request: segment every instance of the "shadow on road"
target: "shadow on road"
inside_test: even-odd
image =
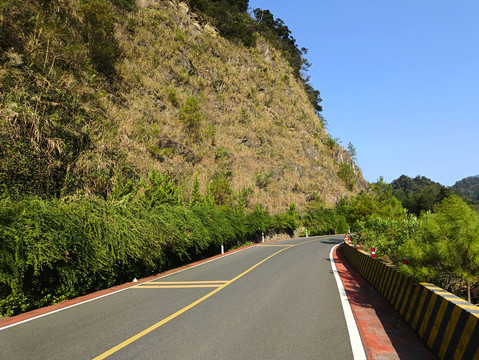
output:
[[[343,240],[341,239],[324,239],[326,240],[322,240],[321,243],[333,245],[340,243]]]

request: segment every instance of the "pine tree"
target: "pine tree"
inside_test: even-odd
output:
[[[195,206],[198,206],[202,204],[202,196],[200,190],[200,186],[197,175],[195,175],[193,183],[193,186],[191,198],[189,206],[191,207]]]

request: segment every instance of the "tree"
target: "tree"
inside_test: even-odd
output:
[[[357,160],[356,155],[357,157],[357,154],[355,146],[350,142],[348,144],[348,151],[350,154],[352,159],[355,161]]]
[[[410,178],[402,174],[398,179],[394,180],[391,184],[394,194],[402,203],[404,207],[408,209],[408,211],[418,216],[423,212],[432,211],[435,205],[452,194],[451,190],[438,183],[431,180],[423,176],[417,176],[414,178]]]
[[[356,175],[351,167],[346,163],[341,163],[340,165],[340,169],[338,172],[338,177],[342,180],[343,180],[348,190],[352,191],[357,181],[357,179]]]
[[[183,108],[179,109],[179,118],[185,125],[189,131],[198,136],[199,128],[201,123],[205,116],[201,112],[201,108],[198,99],[193,96],[188,96],[186,100],[185,104]]]
[[[189,206],[191,207],[193,206],[197,206],[202,204],[202,197],[199,187],[200,189],[200,186],[197,175],[195,175],[193,183],[193,186],[192,193]]]
[[[471,176],[473,177],[468,177],[456,182],[452,187],[452,188],[458,195],[462,195],[474,201],[479,201],[479,176]]]
[[[233,192],[231,188],[230,183],[226,175],[219,173],[214,174],[214,175],[209,188],[216,204],[221,206],[224,205],[231,205],[231,199]]]
[[[348,222],[352,225],[357,221],[366,221],[373,216],[398,220],[404,219],[406,212],[401,203],[393,194],[390,185],[385,182],[381,176],[377,183],[371,184],[371,192],[367,193],[363,191],[352,199],[349,204]]]
[[[420,278],[428,277],[430,281],[436,281],[450,289],[461,282],[465,285],[469,303],[471,299],[471,286],[479,281],[479,215],[470,208],[463,200],[456,196],[451,196],[435,207],[435,213],[425,216],[422,229],[422,236],[412,241],[408,247],[408,257],[411,265],[408,271]]]
[[[428,231],[426,235],[431,237],[435,240],[439,255],[444,264],[449,268],[451,272],[467,284],[467,288],[468,302],[472,301],[470,292],[471,285],[479,280],[479,216],[462,200],[456,196],[452,196],[444,201],[436,208],[436,214],[432,216]]]
[[[154,170],[148,174],[148,181],[144,186],[144,193],[140,196],[140,200],[149,208],[154,208],[160,205],[182,205],[182,194],[175,179],[171,177],[168,173],[163,174],[159,171]]]

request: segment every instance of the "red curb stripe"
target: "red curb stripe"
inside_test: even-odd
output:
[[[406,323],[376,290],[363,278],[359,274],[345,258],[341,248],[334,250],[334,260],[348,297],[363,343],[368,359],[375,360],[394,359],[429,360],[436,359],[423,343]]]

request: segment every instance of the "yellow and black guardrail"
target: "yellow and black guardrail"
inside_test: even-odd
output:
[[[432,284],[426,283],[417,284],[413,279],[399,273],[396,267],[390,266],[364,252],[357,250],[352,245],[344,244],[343,253],[348,260],[356,269],[395,309],[423,340],[439,359],[464,359],[479,360],[479,308],[460,298]]]

